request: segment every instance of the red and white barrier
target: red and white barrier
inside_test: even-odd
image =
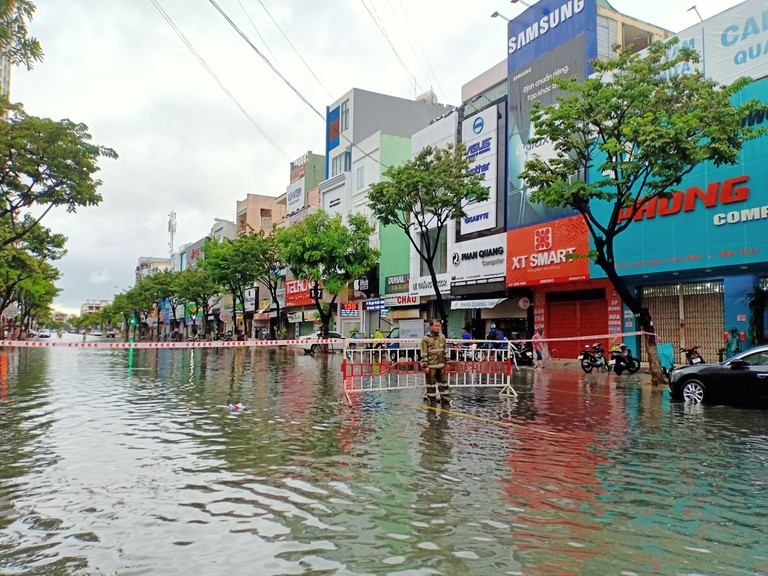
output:
[[[124,342],[108,341],[88,342],[76,342],[49,340],[0,340],[0,347],[29,348],[77,348],[100,349],[173,349],[214,348],[240,348],[244,347],[259,348],[273,348],[291,346],[304,348],[310,345],[332,345],[343,346],[345,340],[339,339],[311,340],[291,340],[257,340],[235,341],[204,341],[182,342]]]

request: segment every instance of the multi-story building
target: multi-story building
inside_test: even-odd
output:
[[[379,181],[388,166],[398,164],[410,158],[410,136],[450,109],[437,103],[434,95],[430,92],[413,101],[354,88],[327,107],[325,179],[319,184],[319,207],[330,213],[346,215],[356,213],[370,216],[367,198],[370,184]],[[356,281],[348,294],[342,294],[337,300],[336,317],[339,331],[347,335],[355,329],[371,334],[380,324],[379,311],[383,304],[378,297],[380,293],[381,272],[374,270]],[[307,283],[297,279],[286,286],[286,306],[289,321],[296,335],[312,331],[315,317]],[[408,274],[408,241],[401,234],[389,234],[376,225],[372,244],[378,248],[386,237],[388,251],[382,254],[380,270],[397,270],[398,274]]]
[[[135,272],[135,280],[137,284],[142,278],[155,274],[171,270],[171,258],[149,257],[139,257]]]
[[[98,299],[87,299],[81,306],[80,312],[80,316],[83,316],[87,314],[91,314],[100,312],[104,308],[112,303],[112,300]]]
[[[236,213],[236,231],[238,235],[247,233],[251,231],[255,233],[264,230],[267,234],[271,231],[276,223],[284,220],[286,207],[285,201],[275,197],[255,194],[247,194],[246,198],[237,202]]]

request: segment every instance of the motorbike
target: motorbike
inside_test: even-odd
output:
[[[613,345],[610,350],[611,354],[610,362],[613,366],[613,370],[617,375],[621,375],[625,371],[631,374],[635,373],[641,368],[638,360],[632,356],[631,349],[622,343]]]
[[[456,360],[465,361],[480,361],[486,358],[483,350],[477,348],[477,345],[474,343],[470,345],[453,344],[449,345],[452,351],[452,355]]]
[[[608,372],[611,368],[606,361],[604,351],[599,342],[591,345],[585,345],[584,348],[578,359],[580,362],[581,367],[584,372],[589,373],[595,368],[602,369]]]
[[[698,350],[701,346],[695,345],[696,346],[682,347],[680,348],[680,352],[685,354],[686,362],[689,365],[694,365],[698,364],[705,363],[702,357]]]
[[[520,343],[510,342],[510,352],[514,364],[517,365],[532,366],[534,363],[534,356],[530,344],[524,343]]]

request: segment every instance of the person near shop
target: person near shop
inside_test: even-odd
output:
[[[468,341],[472,339],[472,336],[470,330],[470,325],[466,324],[462,330],[461,339],[465,341]],[[469,347],[469,343],[465,342],[463,342],[461,347],[465,348]]]
[[[543,329],[539,328],[533,336],[531,341],[535,357],[535,369],[543,369],[544,367],[543,361],[544,345]]]
[[[496,324],[492,322],[486,335],[486,340],[491,341],[495,341],[498,337]],[[485,347],[489,349],[494,348],[494,342],[487,342]]]
[[[380,340],[384,338],[384,334],[378,327],[375,332],[371,335],[374,340]],[[382,348],[383,344],[380,342],[374,342],[373,344],[373,348]]]
[[[432,406],[436,406],[438,394],[442,405],[449,406],[451,401],[449,388],[445,369],[448,357],[447,341],[441,330],[441,322],[436,319],[432,319],[429,324],[429,330],[421,341],[421,367],[425,374],[425,392],[424,399]]]

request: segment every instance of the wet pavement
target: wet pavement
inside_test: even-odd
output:
[[[501,400],[496,389],[457,389],[450,411],[422,407],[420,388],[356,394],[347,404],[342,393],[340,355],[307,356],[293,350],[83,350],[51,349],[0,351],[0,573],[34,575],[126,574],[404,574],[545,574],[768,574],[768,543],[764,526],[768,503],[768,412],[670,403],[666,389],[648,385],[649,375],[584,374],[574,362],[551,362],[543,371],[524,368],[512,376],[518,398]]]

